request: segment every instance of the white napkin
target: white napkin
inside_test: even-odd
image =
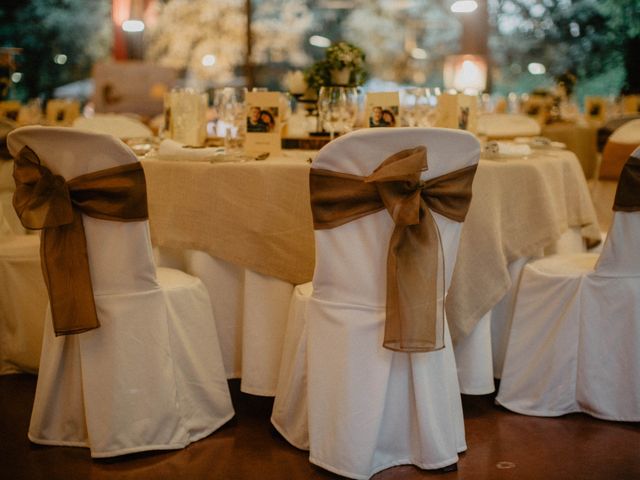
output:
[[[220,147],[208,147],[198,148],[186,147],[180,143],[170,139],[165,139],[160,143],[157,154],[158,159],[162,160],[179,161],[215,161],[222,160],[224,156],[224,148]]]
[[[508,142],[490,141],[485,144],[483,151],[483,156],[486,158],[517,158],[527,156],[531,154],[531,149],[529,145],[523,144],[519,144]]]
[[[566,149],[566,145],[564,143],[550,140],[549,138],[541,136],[536,136],[534,137],[516,137],[514,140],[515,143],[522,144],[526,144],[535,149]]]

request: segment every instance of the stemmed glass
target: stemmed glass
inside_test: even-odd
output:
[[[403,114],[403,124],[410,127],[429,127],[435,125],[435,120],[437,100],[437,93],[428,88],[420,87],[402,89],[400,99]]]
[[[225,141],[225,150],[229,153],[237,152],[243,150],[246,130],[245,105],[245,100],[247,89],[243,87],[226,87],[214,90],[214,96],[213,105],[217,113],[218,120],[223,128],[217,128],[218,132],[223,133]]]
[[[352,130],[356,121],[358,110],[358,92],[356,87],[327,86],[320,89],[318,99],[318,109],[320,124],[322,128],[330,133],[330,138],[332,141],[336,132],[346,132]]]

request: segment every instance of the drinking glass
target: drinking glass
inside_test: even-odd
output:
[[[336,132],[347,132],[353,129],[356,121],[358,110],[358,93],[356,87],[346,87],[331,86],[327,87],[321,87],[318,98],[318,110],[321,127],[330,133],[330,139],[333,139]]]
[[[214,90],[214,99],[213,104],[217,113],[218,121],[218,132],[224,136],[225,146],[225,150],[229,153],[239,152],[243,150],[246,131],[246,121],[245,114],[247,89],[243,87],[226,87]]]
[[[165,103],[165,117],[168,124],[169,136],[173,139],[186,145],[195,146],[200,146],[204,145],[206,134],[206,114],[208,99],[207,95],[191,89],[174,88],[168,95],[168,99]]]
[[[401,89],[400,96],[400,101],[402,112],[401,120],[403,125],[411,127],[429,127],[435,125],[435,120],[437,101],[437,95],[429,88],[417,87]]]

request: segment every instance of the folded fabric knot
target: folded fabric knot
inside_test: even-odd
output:
[[[314,228],[319,229],[333,228],[384,209],[389,213],[395,224],[389,243],[387,262],[387,286],[385,335],[383,346],[391,350],[409,352],[425,352],[441,349],[444,345],[444,263],[439,231],[430,210],[435,211],[455,221],[463,222],[471,199],[471,187],[477,164],[425,181],[420,180],[421,173],[428,169],[426,147],[420,146],[398,152],[385,159],[370,176],[364,177],[326,170],[311,168],[310,188]]]
[[[42,164],[34,151],[25,145],[15,160],[13,175],[17,186],[13,198],[13,206],[25,229],[42,229],[40,253],[43,273],[48,292],[56,335],[75,334],[99,327],[93,294],[82,214],[105,220],[124,221],[139,221],[147,219],[146,187],[144,173],[140,164],[136,162],[83,175],[67,181],[62,176],[54,174]]]
[[[25,148],[19,155],[29,161],[22,162],[19,172],[21,194],[14,196],[14,206],[25,228],[34,229],[39,229],[70,224],[73,220],[73,209],[68,188],[65,179],[59,175],[55,175],[48,169],[40,164],[34,152]]]
[[[613,210],[618,211],[631,212],[640,211],[640,158],[633,156],[629,157],[622,170],[617,187],[614,203]]]

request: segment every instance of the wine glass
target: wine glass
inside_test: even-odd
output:
[[[246,130],[245,103],[247,89],[243,87],[226,87],[214,90],[214,95],[213,106],[217,113],[218,121],[217,132],[223,136],[225,140],[225,150],[229,153],[240,151],[243,149]]]
[[[320,88],[318,99],[318,110],[321,127],[329,132],[332,141],[336,132],[343,132],[352,130],[355,124],[358,111],[358,93],[356,87],[329,86]]]
[[[404,88],[401,92],[400,99],[402,111],[402,120],[404,125],[411,127],[430,127],[435,124],[435,120],[437,101],[437,95],[432,89],[423,87]]]

